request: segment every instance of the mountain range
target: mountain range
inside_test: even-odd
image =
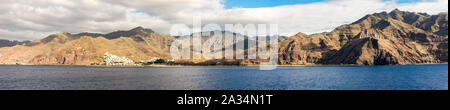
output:
[[[368,15],[353,23],[340,26],[330,32],[308,35],[303,33],[299,33],[290,37],[280,37],[279,42],[279,64],[288,65],[325,64],[384,65],[411,64],[423,64],[448,63],[448,12],[435,15],[429,15],[424,13],[408,12],[397,10],[390,12],[385,12],[372,14]],[[118,31],[106,34],[96,33],[81,33],[77,34],[65,33],[54,34],[42,39],[25,43],[6,41],[0,40],[0,64],[21,64],[44,65],[87,65],[100,64],[104,61],[103,57],[105,53],[110,53],[117,56],[122,56],[137,62],[154,58],[171,59],[169,51],[171,43],[178,37],[158,33],[150,29],[146,29],[142,27],[138,27],[127,31]],[[258,63],[258,61],[233,60],[231,64],[237,64]],[[191,64],[202,64],[202,62],[208,62],[214,64],[222,60],[209,61],[201,60]],[[255,47],[246,47],[246,51]],[[207,38],[211,36],[202,36],[202,38]],[[248,43],[248,38],[244,42]]]
[[[18,45],[11,47],[0,48],[0,55],[1,53],[0,62],[7,64],[16,64],[14,63],[22,64],[45,65],[90,65],[103,62],[104,61],[103,57],[105,53],[109,52],[118,56],[125,56],[130,59],[136,61],[143,59],[150,59],[153,57],[158,57],[166,59],[170,58],[169,50],[169,46],[175,38],[169,35],[156,33],[150,29],[145,29],[141,27],[138,27],[128,31],[118,31],[106,34],[94,33],[78,33],[80,34],[62,33],[54,34],[42,39],[34,41],[29,45]]]
[[[30,41],[12,41],[8,40],[0,39],[0,48],[3,47],[9,47],[17,45],[28,45],[32,42]]]
[[[407,64],[441,63],[448,62],[448,13],[441,13],[437,15],[429,15],[421,13],[409,12],[405,12],[397,9],[389,13],[385,12],[368,15],[351,24],[343,25],[328,33],[320,34],[308,35],[300,33],[285,40],[281,43],[280,56],[280,64],[345,64],[368,65],[384,65]]]

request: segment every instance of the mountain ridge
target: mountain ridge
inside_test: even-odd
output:
[[[29,40],[25,41],[15,41],[17,40],[13,41],[8,40],[0,39],[0,48],[3,47],[11,47],[17,45],[30,45],[31,43],[31,41],[27,41]]]
[[[109,52],[115,55],[124,56],[136,61],[143,59],[151,59],[152,57],[169,58],[169,45],[175,38],[169,35],[157,33],[150,29],[145,29],[141,27],[137,27],[128,31],[118,31],[106,34],[90,33],[84,33],[76,34],[64,33],[52,34],[45,38],[31,42],[31,45],[18,45],[11,47],[0,48],[0,54],[3,54],[0,58],[0,63],[7,64],[21,64],[44,65],[86,65],[99,64],[103,62],[103,57],[105,53]]]
[[[448,30],[448,14],[444,13],[437,15],[422,14],[411,12],[404,12],[397,9],[389,13],[384,12],[367,15],[353,23],[344,25],[338,27],[330,33],[309,35],[299,33],[280,43],[290,45],[282,45],[280,51],[280,64],[345,64],[368,65],[384,65],[407,64],[441,63],[448,62],[448,47],[444,47],[448,44],[448,32],[443,34],[442,30]],[[441,19],[433,19],[440,15]],[[422,25],[424,24],[434,24],[432,25]],[[311,49],[311,46],[316,47]],[[410,19],[411,15],[414,17]]]

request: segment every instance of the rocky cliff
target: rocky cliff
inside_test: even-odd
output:
[[[351,24],[343,25],[328,33],[320,34],[308,35],[300,33],[287,39],[280,44],[280,55],[279,59],[281,64],[346,64],[369,65],[384,65],[407,64],[443,63],[448,62],[448,13],[441,13],[438,15],[430,15],[421,13],[407,12],[395,10],[389,13],[385,12],[368,15],[357,21]]]

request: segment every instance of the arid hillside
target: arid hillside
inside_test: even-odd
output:
[[[282,42],[280,46],[280,57],[279,59],[281,64],[346,64],[369,65],[384,65],[407,64],[418,64],[441,63],[448,62],[448,13],[442,13],[438,15],[430,15],[421,13],[409,12],[395,10],[389,13],[384,12],[368,15],[351,24],[343,25],[328,33],[320,34],[308,35],[300,33]]]
[[[175,38],[171,36],[157,33],[149,29],[145,29],[141,27],[136,28],[128,31],[119,31],[107,34],[89,33],[72,34],[68,33],[64,33],[54,34],[40,40],[34,41],[29,45],[19,45],[12,47],[8,47],[0,48],[0,55],[1,53],[0,62],[7,64],[13,64],[17,63],[22,64],[33,64],[37,65],[41,64],[48,65],[89,65],[103,62],[103,57],[106,52],[119,56],[123,56],[136,61],[152,59],[153,57],[164,58],[170,58],[169,49],[169,45]]]

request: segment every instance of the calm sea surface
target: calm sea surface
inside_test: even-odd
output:
[[[440,65],[419,65],[397,66],[329,66],[307,67],[279,67],[275,70],[269,71],[261,71],[256,67],[87,67],[65,66],[0,66],[0,89],[13,90],[19,89],[32,90],[92,90],[153,90],[256,90],[448,90],[448,64]]]

